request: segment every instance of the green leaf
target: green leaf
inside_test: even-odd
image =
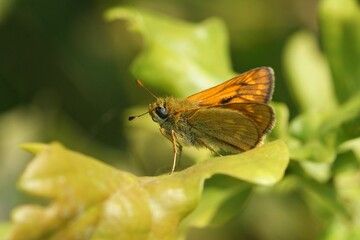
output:
[[[360,239],[360,227],[356,224],[349,224],[349,219],[341,217],[335,217],[331,222],[325,229],[325,230],[321,239],[328,240],[333,240],[344,239],[355,240]]]
[[[198,24],[189,23],[156,13],[153,13],[132,8],[119,7],[110,9],[105,15],[108,20],[124,19],[130,22],[132,30],[141,34],[144,40],[144,48],[133,64],[132,68],[133,74],[147,85],[155,86],[165,91],[170,91],[175,94],[188,95],[204,89],[226,80],[235,75],[231,68],[230,58],[228,50],[228,37],[224,24],[220,19],[212,18]]]
[[[350,216],[350,212],[346,208],[341,200],[337,196],[337,192],[332,186],[325,184],[320,183],[314,180],[304,176],[298,175],[299,179],[299,185],[304,194],[305,198],[307,199],[308,205],[313,207],[317,209],[318,214],[323,214],[328,217],[334,215],[339,215],[345,218]]]
[[[330,64],[335,84],[335,90],[340,102],[344,102],[350,97],[360,93],[360,86],[359,82],[360,76],[360,8],[358,0],[321,0],[319,6],[319,20],[324,49]]]
[[[338,175],[337,174],[348,170],[359,169],[360,165],[360,157],[357,157],[355,152],[351,150],[345,150],[347,151],[340,152],[337,156],[336,160],[333,165],[332,167],[332,171],[334,175]],[[360,146],[360,137],[358,140],[357,148],[359,148]]]
[[[358,160],[359,164],[360,162],[360,137],[358,137],[351,140],[345,142],[339,146],[339,152],[342,153],[349,151],[352,151],[354,155]]]
[[[274,128],[270,134],[270,136],[274,136],[276,138],[284,139],[288,136],[289,122],[289,111],[287,106],[285,105],[287,104],[271,102],[271,106],[274,108],[276,115],[276,123]]]
[[[351,128],[346,132],[344,140],[348,140],[352,138],[360,136],[360,125],[358,124],[360,120],[360,93],[350,98],[336,110],[326,116],[319,127],[319,134],[322,135],[338,129],[342,126],[346,126],[348,124],[354,123]],[[348,129],[344,129],[345,131]]]
[[[5,239],[5,236],[8,235],[8,234],[10,230],[11,224],[7,222],[0,222],[0,239]]]
[[[186,228],[205,216],[203,211],[192,216],[192,221],[182,223],[183,219],[195,210],[201,202],[204,181],[217,174],[221,174],[252,183],[264,185],[270,185],[275,183],[283,177],[289,158],[287,148],[283,141],[279,140],[241,154],[214,158],[208,160],[171,175],[166,175],[155,177],[137,177],[131,174],[115,169],[87,156],[66,149],[58,143],[47,145],[27,145],[27,148],[36,153],[36,157],[27,167],[19,182],[19,188],[33,195],[45,198],[51,201],[47,206],[27,205],[16,208],[12,214],[13,226],[8,239],[22,239],[25,235],[27,239],[168,239],[174,239],[183,234]],[[247,197],[246,192],[237,195],[233,190],[232,194],[225,194],[223,199],[207,204],[210,211],[219,210],[230,199],[243,199]],[[243,192],[243,185],[233,181],[229,189],[224,189],[225,193],[234,188],[238,188],[238,192]],[[210,186],[214,187],[219,181],[214,181]],[[221,187],[216,191],[221,195]],[[204,222],[211,222],[208,217]]]
[[[256,184],[267,185],[271,185],[279,181],[283,177],[284,171],[288,162],[288,150],[285,143],[281,140],[278,140],[252,150],[239,154],[212,158],[195,165],[183,171],[183,174],[188,175],[187,178],[196,181],[197,178],[202,178],[205,176],[211,176],[217,174],[222,174],[237,178],[241,180]]]
[[[348,126],[352,126],[351,123],[356,122],[360,119],[360,95],[353,97],[343,104],[334,110],[326,113],[316,112],[318,113],[307,113],[299,115],[291,122],[289,130],[290,134],[298,140],[297,144],[292,144],[288,141],[292,157],[299,160],[309,160],[319,162],[332,162],[335,158],[337,150],[337,146],[343,142],[353,138],[359,136],[360,132],[360,127],[356,123],[351,129],[347,129]],[[341,139],[338,133],[342,133]]]
[[[25,150],[34,154],[40,153],[41,152],[45,149],[47,145],[46,144],[38,143],[34,143],[30,144],[24,144],[20,145],[21,148]]]
[[[337,106],[336,98],[334,93],[330,71],[326,61],[324,58],[317,45],[316,39],[309,33],[305,32],[299,32],[292,36],[285,47],[284,60],[285,69],[288,77],[286,79],[290,87],[292,93],[303,112],[325,112],[333,109]]]
[[[347,166],[337,173],[334,177],[335,188],[337,193],[337,197],[345,204],[344,205],[351,214],[353,218],[351,222],[349,219],[342,216],[337,216],[326,230],[326,239],[359,239],[360,235],[360,222],[358,218],[360,215],[360,191],[359,176],[360,172],[358,166],[356,168]],[[346,158],[351,157],[347,154]]]
[[[240,210],[244,207],[246,202],[252,191],[252,187],[251,184],[244,182],[239,182],[237,179],[228,177],[223,175],[216,175],[207,181],[202,196],[201,200],[198,206],[182,223],[185,227],[189,226],[193,227],[202,228],[210,226],[215,227],[221,226],[236,216]]]

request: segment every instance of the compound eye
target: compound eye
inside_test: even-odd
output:
[[[156,108],[155,110],[157,115],[162,119],[166,119],[168,117],[168,113],[166,108],[162,107],[156,107]]]

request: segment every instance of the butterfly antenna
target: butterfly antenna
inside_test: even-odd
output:
[[[136,80],[136,83],[141,87],[146,90],[149,94],[155,98],[159,98],[154,94],[149,90],[149,89],[144,86],[140,80]]]
[[[159,98],[154,94],[149,90],[149,89],[144,86],[140,80],[136,80],[136,83],[141,87],[146,90],[149,94],[155,98]],[[130,121],[134,120],[134,119],[142,116],[149,113],[148,111],[146,112],[136,116],[132,116],[128,117],[129,122]]]
[[[134,119],[142,116],[149,113],[150,112],[146,112],[141,114],[136,116],[132,116],[128,117],[129,122],[130,121],[134,120]]]

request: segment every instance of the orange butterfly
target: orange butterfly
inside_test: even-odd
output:
[[[159,124],[161,133],[172,142],[174,150],[174,156],[172,169],[171,173],[173,173],[180,158],[183,145],[199,147],[204,147],[216,153],[218,149],[230,152],[246,151],[255,147],[261,144],[265,135],[273,128],[275,120],[275,115],[273,109],[267,104],[271,99],[274,89],[274,73],[272,69],[268,67],[259,67],[251,70],[233,78],[221,84],[190,96],[185,99],[178,99],[171,97],[158,98],[155,95],[156,101],[150,104],[148,112],[151,116],[153,120]],[[143,115],[128,118],[130,120]],[[137,82],[143,87],[139,81]]]

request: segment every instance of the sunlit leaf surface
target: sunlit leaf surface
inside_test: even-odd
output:
[[[182,223],[182,230],[192,225],[210,221],[209,215],[205,216],[203,211],[194,212],[201,201],[204,181],[217,174],[225,175],[251,183],[265,185],[272,185],[281,179],[287,166],[289,158],[286,145],[280,140],[241,154],[214,158],[196,165],[192,166],[181,172],[154,177],[138,177],[106,165],[92,158],[67,149],[57,143],[46,145],[29,144],[25,148],[31,150],[36,155],[27,168],[20,180],[19,187],[30,194],[48,199],[49,203],[44,206],[36,205],[25,205],[15,209],[12,215],[13,223],[10,239],[20,239],[25,236],[29,239],[173,239],[180,235],[179,227]],[[207,206],[214,210],[220,207],[221,203],[236,195],[233,190],[233,194],[224,194],[221,201],[208,202]],[[237,193],[245,191],[244,185],[235,181],[230,186],[238,186]],[[192,213],[190,220],[182,222],[184,218]],[[208,185],[213,187],[220,183],[216,181]],[[222,195],[222,189],[218,188],[217,193]],[[243,194],[237,195],[241,199]]]

